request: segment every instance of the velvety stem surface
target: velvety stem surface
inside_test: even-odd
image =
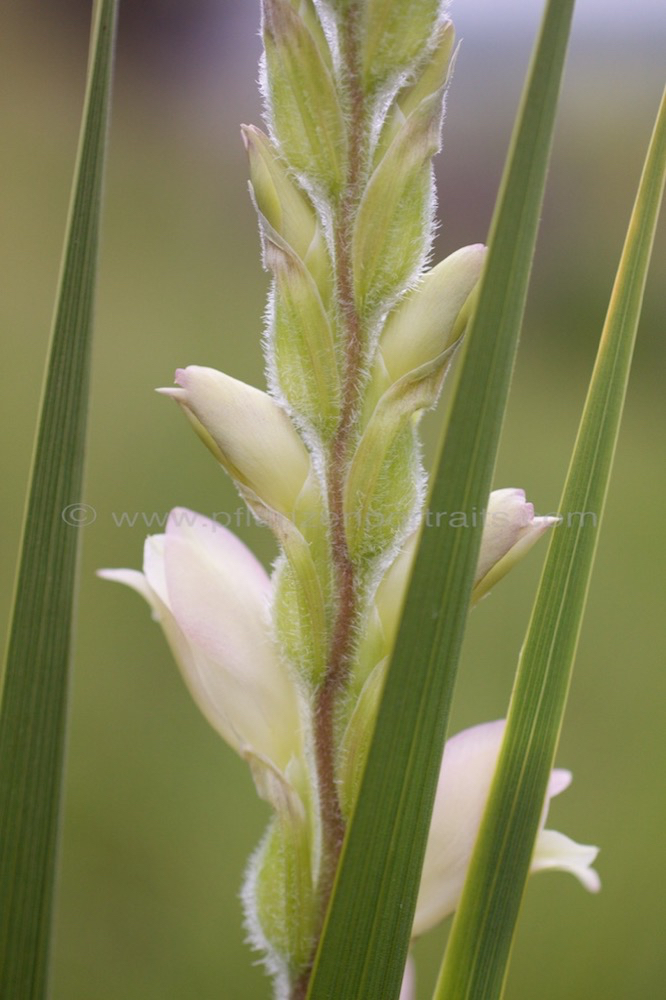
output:
[[[363,355],[363,331],[355,300],[351,249],[354,218],[361,192],[366,135],[365,121],[366,113],[365,97],[360,80],[358,41],[359,5],[351,4],[346,14],[341,37],[343,84],[347,108],[348,134],[348,162],[346,182],[336,207],[334,223],[336,297],[342,330],[345,355],[341,415],[331,446],[327,466],[327,488],[335,585],[335,611],[326,674],[317,694],[315,721],[315,748],[322,830],[322,855],[318,892],[321,927],[332,889],[345,831],[345,825],[335,778],[335,716],[338,697],[348,677],[353,650],[359,600],[355,568],[349,552],[344,520],[344,490],[350,447],[353,442]],[[291,993],[294,1000],[306,997],[312,959]]]

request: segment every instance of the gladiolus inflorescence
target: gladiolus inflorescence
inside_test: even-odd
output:
[[[431,158],[437,152],[455,34],[440,0],[341,2],[329,0],[263,0],[263,85],[268,135],[253,126],[242,127],[265,265],[272,275],[265,339],[268,393],[211,368],[190,366],[176,372],[176,387],[159,390],[176,401],[258,520],[274,532],[281,551],[270,578],[247,548],[221,525],[181,508],[171,512],[165,533],[146,540],[143,571],[105,570],[102,575],[133,587],[146,599],[163,631],[192,695],[210,723],[250,767],[258,791],[275,809],[269,829],[250,863],[243,892],[247,927],[275,979],[276,996],[300,1000],[304,995],[347,824],[358,790],[414,555],[427,487],[417,436],[418,418],[437,403],[449,366],[464,335],[484,263],[485,247],[472,243],[428,269],[435,205]],[[416,936],[451,912],[457,903],[499,749],[501,722],[468,730],[449,741],[445,752],[414,928]],[[479,601],[558,519],[537,516],[520,489],[502,489],[488,497],[472,603]],[[593,848],[579,847],[561,835],[541,830],[532,867],[570,870],[590,889],[597,888]],[[553,771],[548,799],[566,787],[566,772]]]

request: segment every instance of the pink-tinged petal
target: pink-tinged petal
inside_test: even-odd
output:
[[[490,787],[505,727],[505,720],[499,720],[464,730],[447,741],[441,767],[413,929],[413,936],[419,936],[453,912],[458,904],[472,851]]]
[[[417,904],[413,933],[414,938],[430,929],[455,910],[459,901],[499,755],[506,724],[504,719],[467,729],[450,739],[445,746]],[[563,791],[571,782],[571,772],[556,768],[551,774],[540,823],[531,870],[556,869],[571,872],[589,891],[597,891],[600,885],[598,875],[591,867],[597,853],[597,848],[579,845],[563,835],[543,828],[551,798]]]
[[[241,586],[262,595],[261,600],[264,605],[270,601],[272,589],[271,581],[264,567],[247,546],[232,532],[219,523],[186,508],[174,508],[168,518],[166,528],[166,539],[182,538],[199,547],[202,555],[208,555],[220,567],[227,567],[232,574],[241,581]]]
[[[144,550],[144,573],[128,570],[103,570],[100,575],[133,587],[148,601],[164,632],[187,685],[202,712],[233,749],[250,762],[256,777],[262,770],[275,773],[269,781],[265,774],[258,787],[273,803],[287,801],[290,783],[280,777],[292,758],[301,753],[298,694],[279,657],[269,632],[268,609],[271,596],[271,582],[263,567],[245,545],[221,525],[185,508],[176,508],[169,516],[165,534],[147,538]]]
[[[199,705],[213,724],[222,727],[216,720],[229,719],[237,736],[241,752],[251,751],[270,760],[281,771],[299,747],[299,717],[296,691],[280,659],[269,631],[268,612],[270,582],[264,570],[247,548],[224,527],[202,518],[193,524],[182,518],[169,519],[164,547],[164,564],[169,606],[176,622],[192,648],[199,654],[195,664],[184,670],[186,680]]]
[[[485,514],[481,544],[471,604],[477,603],[516,563],[522,559],[541,536],[551,527],[558,523],[559,519],[551,516],[535,517],[533,504],[527,502],[523,490],[512,488],[493,491],[490,496]]]
[[[412,956],[409,954],[405,967],[399,1000],[416,1000],[416,979],[415,964]]]
[[[238,753],[242,752],[243,742],[227,713],[220,706],[214,714],[210,712],[210,701],[205,692],[207,680],[216,670],[204,653],[190,643],[178,625],[168,606],[163,568],[161,564],[164,535],[147,538],[144,550],[146,574],[131,570],[102,570],[97,573],[101,578],[122,583],[129,586],[143,596],[152,609],[153,617],[161,626],[173,655],[195,700],[204,714],[231,747]]]

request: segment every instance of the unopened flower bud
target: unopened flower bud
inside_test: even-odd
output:
[[[560,521],[557,516],[535,516],[533,504],[526,501],[524,490],[507,488],[491,492],[485,513],[482,539],[472,599],[473,604],[477,603],[516,563],[520,561],[536,542],[548,529]]]
[[[296,170],[330,195],[337,193],[342,183],[346,133],[342,113],[331,74],[314,37],[289,0],[263,0],[263,28],[267,68],[266,84],[275,134],[285,155]]]
[[[285,164],[268,137],[257,127],[242,125],[241,130],[242,138],[248,155],[251,181],[258,209],[270,224],[303,259],[318,227],[316,215],[308,198],[291,179]]]
[[[410,68],[419,61],[436,31],[441,9],[440,0],[412,0],[407,4],[390,0],[366,0],[363,6],[361,36],[363,40],[361,50],[364,83],[367,90],[371,92]]]
[[[547,529],[558,522],[558,518],[550,516],[535,516],[533,504],[526,502],[524,490],[508,488],[494,491],[490,495],[484,518],[480,549],[471,599],[472,607],[523,557]],[[409,538],[379,584],[375,598],[375,603],[386,639],[386,651],[390,652],[394,642],[419,537],[415,532]],[[467,530],[464,526],[449,530]],[[425,531],[438,529],[425,526]]]
[[[254,126],[242,126],[241,131],[250,166],[251,187],[257,208],[261,217],[263,231],[266,223],[280,236],[303,262],[312,274],[322,298],[327,302],[331,284],[331,264],[323,234],[310,199],[290,175],[284,161],[266,135]],[[270,238],[270,233],[263,232],[264,239]],[[266,264],[271,267],[271,261],[267,258]]]
[[[304,444],[287,415],[269,395],[214,369],[196,366],[176,371],[176,382],[181,387],[157,390],[176,399],[191,420],[200,436],[241,489],[246,487],[270,508],[290,518],[310,470],[310,459]]]
[[[476,244],[458,250],[425,274],[414,289],[390,314],[380,340],[380,350],[383,362],[391,381],[396,381],[405,374],[435,360],[459,340],[466,317],[461,317],[461,311],[478,281],[485,257],[486,249],[482,244]]]

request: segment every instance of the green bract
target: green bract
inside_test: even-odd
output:
[[[346,143],[343,117],[331,74],[316,42],[307,26],[288,0],[264,0],[264,40],[267,70],[266,87],[273,130],[283,153],[293,168],[331,197],[338,193],[343,183]]]
[[[422,57],[435,33],[441,7],[440,0],[412,0],[408,3],[401,3],[394,0],[367,0],[360,15],[361,27],[361,61],[364,86],[371,95],[376,89],[412,67],[414,61]]]
[[[363,318],[373,317],[395,299],[412,279],[423,262],[428,248],[433,208],[433,184],[431,158],[438,149],[442,114],[443,90],[421,101],[400,128],[373,173],[362,198],[355,226],[353,240],[354,273],[357,309]]]

